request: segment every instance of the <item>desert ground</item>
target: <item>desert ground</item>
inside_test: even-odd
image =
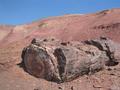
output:
[[[54,37],[63,41],[81,41],[95,39],[101,37],[106,37],[119,44],[120,42],[120,9],[112,9],[110,10],[106,10],[99,12],[91,14],[84,14],[86,15],[78,14],[65,15],[63,16],[51,17],[33,22],[27,24],[21,25],[0,25],[0,90],[120,90],[120,63],[114,66],[107,67],[104,69],[100,71],[90,75],[84,75],[77,78],[71,81],[62,83],[51,82],[41,78],[37,78],[31,75],[27,72],[24,69],[20,64],[22,60],[21,56],[23,48],[29,45],[31,42],[33,38],[45,38]]]

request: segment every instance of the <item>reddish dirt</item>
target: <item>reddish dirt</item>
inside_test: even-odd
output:
[[[20,65],[18,65],[21,61],[21,52],[24,47],[29,44],[31,40],[35,37],[43,38],[44,37],[55,37],[64,40],[77,40],[81,41],[89,39],[93,39],[101,36],[105,36],[110,38],[116,42],[120,43],[120,9],[114,9],[110,10],[107,10],[100,12],[92,14],[80,15],[68,15],[56,17],[53,17],[49,18],[23,25],[13,26],[1,25],[0,28],[0,90],[120,90],[120,65],[116,66],[113,67],[108,70],[104,70],[97,73],[93,75],[87,76],[86,75],[77,79],[73,81],[60,84],[55,83],[40,79],[38,79],[30,75],[23,70],[23,68],[20,68]]]

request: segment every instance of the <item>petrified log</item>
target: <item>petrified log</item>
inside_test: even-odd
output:
[[[30,45],[25,48],[24,49],[22,53],[22,57],[25,67],[26,71],[31,74],[39,78],[43,78],[47,80],[51,80],[53,81],[60,82],[69,81],[74,79],[79,76],[83,76],[82,75],[96,72],[104,68],[104,66],[111,62],[116,62],[115,55],[115,51],[112,46],[108,46],[111,45],[112,45],[112,41],[109,40],[105,38],[101,38],[103,39],[85,41],[85,42],[63,42],[59,40],[53,39],[49,39],[39,40],[33,39],[33,40]]]
[[[91,45],[96,46],[99,50],[104,51],[109,59],[109,61],[105,64],[108,66],[113,66],[117,64],[118,64],[120,57],[119,53],[120,55],[120,45],[118,43],[114,42],[108,38],[104,37],[100,37],[99,39],[94,40],[90,40],[84,41],[85,43]]]

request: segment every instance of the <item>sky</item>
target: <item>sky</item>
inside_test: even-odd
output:
[[[115,8],[120,8],[120,0],[0,0],[0,24],[8,24],[15,25],[29,23],[38,20],[48,17],[55,16],[59,16],[67,14],[82,14],[91,13],[103,10]]]

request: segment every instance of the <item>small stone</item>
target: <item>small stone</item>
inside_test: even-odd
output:
[[[74,90],[72,85],[71,90]]]
[[[59,87],[57,88],[62,90],[62,87]]]

